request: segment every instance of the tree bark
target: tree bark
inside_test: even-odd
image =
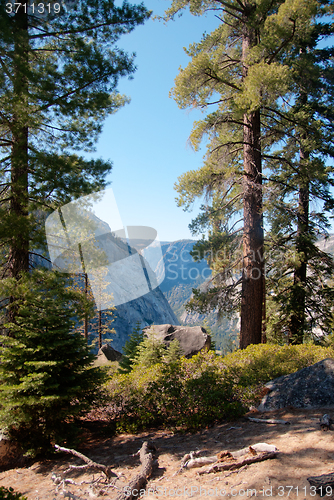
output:
[[[308,255],[309,211],[309,182],[307,168],[307,162],[309,158],[309,153],[303,147],[303,143],[307,138],[306,133],[301,133],[301,137],[299,171],[299,186],[297,220],[296,249],[300,259],[294,270],[294,280],[291,301],[292,312],[289,323],[289,344],[299,344],[303,343],[305,324],[306,292],[307,265]],[[304,91],[299,98],[300,103],[302,107],[306,105],[308,100],[307,94]]]
[[[83,272],[84,282],[84,292],[86,296],[86,299],[88,296],[88,275],[86,271],[84,259],[82,249],[81,243],[79,243],[78,248]],[[88,342],[88,316],[86,312],[84,319],[84,336],[86,341]]]
[[[21,273],[29,270],[29,255],[28,194],[28,121],[27,117],[28,105],[28,83],[27,79],[28,63],[28,18],[23,4],[18,7],[14,23],[14,68],[13,87],[16,100],[11,125],[12,142],[11,161],[11,175],[10,212],[13,218],[13,235],[10,241],[8,271],[9,276],[18,279]]]
[[[260,131],[260,110],[256,110],[244,114],[243,121],[243,153],[244,157],[243,194],[244,227],[243,238],[243,271],[242,282],[241,315],[240,348],[244,349],[251,344],[261,343],[262,337],[262,328],[264,293],[264,243],[262,201],[262,177]],[[256,44],[256,33],[245,28],[242,47],[244,64],[243,77],[247,76],[246,60],[249,49]]]
[[[148,480],[151,475],[153,463],[153,458],[152,451],[155,451],[155,448],[153,444],[149,442],[144,442],[139,452],[140,460],[142,465],[140,471],[130,482],[118,495],[116,500],[132,500],[139,497],[139,493],[141,490],[145,490]]]
[[[102,346],[102,312],[100,309],[98,312],[98,323],[99,341],[99,348],[103,347]]]
[[[22,273],[29,271],[29,224],[28,217],[29,213],[28,174],[29,170],[28,153],[28,85],[27,74],[29,62],[28,53],[29,40],[28,35],[28,18],[23,4],[19,6],[15,15],[13,31],[14,37],[14,61],[13,84],[15,99],[10,127],[11,137],[11,170],[9,211],[12,222],[12,233],[9,243],[9,252],[5,275],[19,280]],[[16,316],[15,297],[10,295],[7,318],[10,323],[14,322]],[[6,335],[11,335],[8,330]]]
[[[297,220],[297,225],[296,248],[300,258],[299,264],[294,268],[294,280],[292,292],[292,298],[291,305],[293,310],[289,324],[289,343],[294,344],[299,344],[303,343],[305,323],[306,293],[307,263],[308,258],[307,251],[308,244],[307,239],[309,228],[309,182],[307,181],[299,185],[299,194]],[[308,156],[301,147],[300,154],[300,160],[301,168],[303,171],[303,160],[307,160]]]

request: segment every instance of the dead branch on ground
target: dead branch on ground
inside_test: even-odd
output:
[[[117,500],[131,500],[138,497],[140,490],[145,490],[147,483],[147,481],[150,476],[152,471],[153,461],[153,454],[150,452],[156,450],[155,446],[152,443],[145,441],[139,451],[140,461],[142,465],[139,473],[132,479],[128,485],[124,487],[117,497]]]
[[[308,483],[309,481],[310,486],[314,486],[315,487],[317,492],[322,496],[327,495],[325,496],[333,498],[334,488],[334,473],[328,473],[330,474],[325,474],[318,476],[314,476],[307,478]]]
[[[278,424],[283,424],[287,425],[291,423],[288,421],[276,419],[263,419],[251,417],[247,417],[248,419],[248,420],[259,423]]]
[[[102,472],[106,475],[108,482],[110,481],[112,477],[120,477],[114,472],[113,472],[110,466],[106,466],[102,464],[97,463],[90,459],[86,456],[79,452],[75,450],[62,447],[55,444],[56,451],[60,451],[71,454],[77,457],[86,462],[86,465],[77,466],[75,465],[70,465],[69,468],[62,474],[66,474],[69,471],[74,469],[81,470],[92,468],[98,470]]]
[[[230,460],[227,462],[217,462],[209,467],[208,469],[198,472],[199,475],[206,474],[213,472],[218,472],[226,470],[234,470],[244,466],[269,459],[277,457],[277,451],[274,452],[262,452],[258,454],[253,455],[249,457],[241,459],[234,461],[232,461],[230,457],[226,457]]]
[[[327,414],[325,414],[321,417],[320,422],[320,426],[323,431],[326,431],[330,429],[331,427],[332,421],[331,417]]]

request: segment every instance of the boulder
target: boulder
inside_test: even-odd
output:
[[[266,384],[268,391],[257,410],[262,411],[274,410],[290,406],[297,408],[320,408],[334,405],[334,359],[328,358],[296,372],[288,375],[282,376]]]
[[[204,328],[200,326],[187,327],[183,326],[178,326],[170,324],[164,324],[162,325],[153,325],[149,327],[145,327],[143,330],[144,334],[153,333],[157,339],[162,340],[166,346],[169,346],[170,342],[174,340],[178,340],[184,356],[189,358],[196,354],[202,350],[208,350],[211,345],[211,339]]]
[[[104,364],[110,361],[112,362],[114,361],[118,361],[122,358],[122,354],[118,351],[114,349],[108,344],[103,344],[101,348],[99,349],[97,359]]]

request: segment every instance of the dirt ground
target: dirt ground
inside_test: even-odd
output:
[[[334,429],[325,432],[320,429],[319,420],[324,413],[328,413],[334,421],[334,409],[301,410],[293,409],[285,409],[277,411],[253,415],[262,418],[272,418],[288,420],[290,425],[257,423],[250,421],[245,417],[233,422],[221,424],[197,433],[176,433],[166,430],[156,430],[135,435],[122,434],[111,438],[103,437],[96,432],[86,432],[84,444],[80,447],[80,451],[97,462],[110,465],[118,476],[107,489],[105,483],[88,484],[98,479],[100,474],[87,471],[75,470],[67,474],[66,478],[78,484],[64,483],[55,484],[57,475],[61,480],[61,473],[71,464],[81,465],[83,461],[69,455],[60,455],[58,459],[38,462],[24,468],[11,469],[0,473],[0,485],[13,488],[26,495],[29,500],[50,500],[65,498],[76,500],[87,500],[93,498],[115,499],[117,495],[140,470],[139,456],[132,456],[138,451],[145,440],[151,440],[157,448],[156,461],[144,497],[150,500],[169,498],[209,498],[215,500],[226,498],[276,498],[303,499],[320,498],[310,487],[307,477],[334,472]],[[199,475],[199,469],[184,470],[178,474],[182,457],[191,451],[202,449],[209,456],[224,450],[234,451],[260,442],[276,445],[279,451],[276,458],[246,466],[238,471],[230,472],[221,472]],[[326,498],[334,498],[334,487],[332,496],[328,490]]]

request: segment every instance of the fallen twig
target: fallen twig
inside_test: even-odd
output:
[[[86,465],[77,466],[75,465],[70,465],[68,469],[64,473],[64,474],[69,471],[73,469],[82,469],[93,468],[102,471],[106,476],[109,482],[112,477],[120,477],[115,473],[113,472],[110,466],[106,466],[102,464],[99,464],[90,459],[86,456],[79,452],[75,450],[62,447],[55,444],[56,451],[60,451],[71,454],[77,457],[86,462]]]
[[[260,423],[279,424],[284,424],[286,425],[291,423],[288,421],[276,419],[263,419],[251,417],[246,417],[251,421]]]
[[[320,422],[320,426],[323,431],[326,431],[330,429],[332,422],[332,421],[329,415],[327,414],[325,414],[321,417]]]
[[[253,463],[262,461],[273,458],[277,457],[277,452],[263,452],[256,455],[246,458],[238,460],[234,462],[231,461],[227,463],[221,462],[217,462],[209,467],[208,469],[197,472],[201,475],[206,474],[213,472],[219,472],[225,470],[234,470],[239,468]]]
[[[334,492],[334,473],[328,473],[330,474],[325,474],[318,476],[314,476],[306,478],[310,485],[315,487],[317,492],[322,496],[326,495],[332,497]]]

